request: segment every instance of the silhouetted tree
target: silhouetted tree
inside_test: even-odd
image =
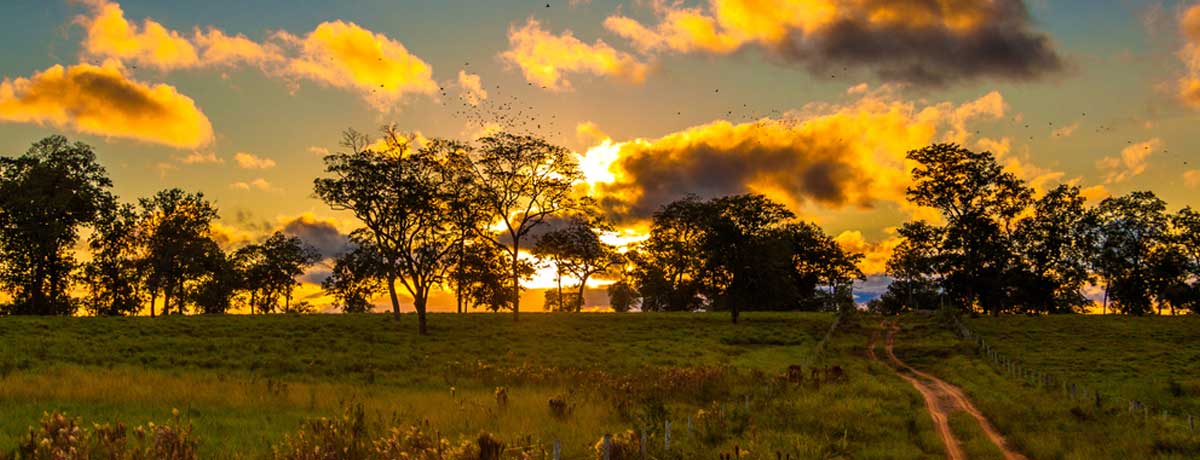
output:
[[[174,306],[180,314],[184,312],[187,285],[211,273],[213,253],[221,251],[211,236],[211,224],[217,217],[217,210],[201,193],[189,194],[179,189],[170,189],[159,192],[151,198],[144,198],[140,200],[143,241],[145,252],[146,283],[151,299],[150,310],[151,316],[155,316],[155,299],[160,291],[163,298],[162,314],[169,314]]]
[[[331,275],[322,282],[323,289],[340,301],[344,313],[361,313],[370,311],[372,307],[370,300],[384,290],[385,267],[382,258],[373,245],[368,242],[359,242],[354,248],[336,259]]]
[[[238,289],[243,287],[241,276],[236,267],[235,260],[224,253],[214,240],[210,240],[204,244],[205,248],[202,258],[202,274],[190,290],[190,299],[200,313],[209,314],[226,314],[231,308],[233,299]]]
[[[144,277],[141,263],[143,255],[141,249],[139,219],[135,206],[128,204],[113,204],[102,209],[97,218],[87,244],[92,254],[92,260],[84,265],[81,275],[82,284],[87,293],[83,304],[90,313],[99,316],[134,315],[140,310],[145,299],[145,293],[142,288]]]
[[[325,158],[326,172],[334,177],[316,179],[316,194],[334,209],[350,211],[367,226],[353,234],[356,238],[373,242],[386,263],[389,293],[392,299],[394,315],[399,316],[399,302],[395,292],[395,281],[399,281],[413,298],[420,332],[426,334],[426,307],[430,291],[444,282],[448,270],[454,265],[453,254],[458,248],[462,233],[448,217],[461,194],[472,193],[472,188],[463,186],[461,171],[471,168],[466,145],[449,140],[429,139],[420,146],[391,126],[383,129],[383,146],[371,148],[369,139],[349,131],[345,144],[352,152],[329,155]]]
[[[886,264],[886,273],[893,278],[886,291],[872,308],[882,313],[891,314],[920,309],[931,309],[941,306],[942,302],[941,282],[944,278],[942,258],[942,249],[944,242],[944,229],[933,226],[924,221],[917,221],[904,223],[896,232],[901,239]]]
[[[599,231],[586,221],[574,219],[565,227],[548,232],[540,237],[534,248],[534,254],[551,262],[555,268],[558,282],[555,300],[560,301],[558,310],[571,311],[561,307],[565,305],[573,306],[573,311],[579,311],[583,305],[587,281],[593,276],[607,271],[622,261],[621,257],[613,246],[601,241]],[[565,274],[578,280],[579,285],[572,301],[566,301],[562,289],[562,278]],[[602,223],[598,225],[602,228],[607,228]]]
[[[248,245],[238,250],[234,257],[240,267],[243,286],[250,294],[251,314],[256,309],[263,313],[270,313],[281,307],[278,302],[283,301],[282,310],[285,314],[293,311],[291,300],[295,286],[299,284],[295,279],[304,273],[307,268],[320,259],[320,254],[316,249],[306,244],[298,237],[285,235],[277,231],[260,243]]]
[[[946,294],[968,308],[978,307],[991,314],[999,314],[1008,304],[1006,278],[1016,261],[1010,237],[1017,217],[1027,208],[1033,192],[1011,173],[1004,171],[990,152],[973,152],[954,144],[936,144],[908,152],[907,158],[919,164],[912,171],[914,183],[907,191],[907,198],[916,204],[934,208],[941,212],[946,221],[940,261],[945,278],[941,281]]]
[[[1189,309],[1195,313],[1200,313],[1200,213],[1190,207],[1186,207],[1177,213],[1171,216],[1171,242],[1179,255],[1185,272],[1180,283],[1170,288],[1167,294],[1167,299],[1173,307]]]
[[[654,213],[649,238],[639,245],[636,252],[630,254],[633,269],[631,275],[636,283],[636,289],[641,295],[642,311],[693,311],[702,308],[704,300],[701,296],[702,276],[705,263],[704,252],[709,206],[694,195],[667,204]]]
[[[507,252],[489,240],[476,239],[469,242],[466,247],[465,256],[456,264],[460,271],[452,280],[455,284],[455,290],[463,295],[463,312],[470,308],[482,308],[492,311],[511,310],[513,300],[510,282],[511,272],[510,261]],[[533,275],[535,268],[528,260],[521,259],[518,272],[521,279],[527,279]]]
[[[762,195],[747,194],[701,201],[693,195],[669,204],[655,213],[650,236],[630,257],[633,268],[631,272],[644,311],[712,309],[729,311],[735,324],[742,310],[782,310],[835,308],[835,300],[843,303],[853,281],[863,276],[856,266],[860,256],[846,253],[827,235],[814,225],[795,221],[793,213]]]
[[[13,297],[7,312],[17,314],[61,315],[72,314],[75,309],[69,294],[69,277],[77,265],[71,249],[78,237],[79,229],[93,223],[102,209],[113,200],[107,189],[113,184],[97,161],[91,147],[82,143],[71,143],[63,136],[50,136],[34,144],[23,156],[0,158],[0,280],[0,285]]]
[[[1090,279],[1089,257],[1096,244],[1098,224],[1095,213],[1088,208],[1078,186],[1061,185],[1049,191],[1034,203],[1031,215],[1019,221],[1013,235],[1014,247],[1019,260],[1009,277],[1012,301],[1028,311],[1046,313],[1063,313],[1080,311],[1091,302],[1081,293],[1084,286]]]
[[[633,287],[627,279],[622,279],[614,283],[609,285],[607,289],[610,305],[614,312],[622,313],[630,311],[637,301],[638,293]]]
[[[1098,210],[1100,221],[1100,235],[1099,250],[1095,264],[1097,272],[1105,284],[1105,309],[1110,298],[1116,303],[1117,310],[1125,314],[1142,315],[1153,311],[1156,289],[1153,266],[1155,251],[1167,240],[1168,218],[1165,212],[1165,202],[1149,191],[1137,191],[1124,196],[1107,198],[1100,203]]]
[[[498,133],[480,139],[480,151],[472,163],[478,196],[485,205],[492,219],[498,220],[503,229],[500,236],[486,231],[483,236],[508,252],[510,263],[510,287],[512,291],[512,308],[515,319],[519,318],[521,267],[520,253],[522,240],[534,229],[539,226],[549,217],[570,213],[580,207],[580,201],[571,194],[575,185],[584,179],[575,154],[566,148],[551,144],[537,137],[504,133]]]

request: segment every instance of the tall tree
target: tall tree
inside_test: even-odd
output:
[[[1012,173],[1005,172],[990,152],[974,152],[954,144],[936,144],[908,152],[907,157],[919,165],[912,170],[913,184],[907,191],[908,199],[917,204],[939,210],[947,221],[941,261],[946,276],[942,283],[946,293],[969,308],[979,307],[987,313],[998,314],[1007,304],[1005,278],[1015,261],[1010,236],[1018,216],[1027,208],[1032,198],[1032,191]]]
[[[163,298],[162,314],[167,315],[175,307],[180,314],[184,312],[186,293],[189,283],[193,283],[210,273],[212,266],[210,257],[219,249],[211,234],[211,224],[217,217],[217,209],[200,193],[190,194],[178,189],[162,190],[152,197],[140,199],[141,216],[146,254],[145,258],[146,282],[151,300],[150,309],[151,316],[155,316],[155,299],[160,291]]]
[[[336,258],[331,275],[322,282],[323,289],[339,300],[345,313],[358,313],[369,312],[372,308],[371,299],[383,291],[383,284],[386,276],[384,263],[378,251],[368,242],[357,242],[355,248]]]
[[[1099,204],[1100,232],[1099,249],[1095,263],[1097,272],[1105,284],[1105,309],[1109,299],[1115,301],[1118,310],[1124,314],[1142,315],[1153,311],[1155,294],[1152,264],[1154,252],[1167,240],[1168,218],[1165,212],[1165,202],[1151,192],[1137,191],[1124,196],[1107,198]]]
[[[320,259],[320,255],[316,249],[306,244],[298,237],[285,235],[277,231],[258,244],[246,245],[235,254],[235,259],[239,260],[245,288],[250,294],[251,313],[257,308],[258,312],[267,313],[280,309],[285,313],[292,312],[292,296],[297,283],[296,278],[304,273],[307,268]],[[283,304],[279,305],[282,298]]]
[[[1097,232],[1097,220],[1094,211],[1088,208],[1078,186],[1061,185],[1049,191],[1035,202],[1029,216],[1020,220],[1012,237],[1019,262],[1008,279],[1014,291],[1013,300],[1028,311],[1046,313],[1064,313],[1080,311],[1090,303],[1082,293],[1083,286],[1091,279],[1089,267],[1090,252],[1094,249]]]
[[[113,200],[108,191],[112,184],[90,146],[82,143],[71,143],[63,136],[50,136],[36,143],[22,156],[0,158],[0,276],[0,283],[13,298],[8,312],[18,314],[62,315],[74,312],[68,289],[69,278],[76,265],[71,249],[77,239],[80,228],[94,222],[101,210]]]
[[[561,305],[570,305],[574,311],[578,311],[583,307],[586,284],[591,277],[604,272],[621,263],[622,259],[615,247],[601,241],[598,228],[606,228],[603,223],[594,225],[580,219],[574,219],[564,227],[548,232],[540,237],[534,248],[534,254],[549,261],[553,264],[558,278],[557,299]],[[572,301],[566,301],[562,289],[562,278],[566,274],[579,282]]]
[[[630,254],[633,268],[631,275],[641,296],[642,311],[694,311],[704,306],[701,289],[705,263],[704,252],[709,205],[692,194],[684,198],[665,205],[653,214],[649,238],[640,244],[635,252]]]
[[[584,179],[576,157],[570,150],[536,137],[503,133],[499,133],[479,139],[481,148],[476,159],[472,163],[478,195],[494,220],[499,221],[503,237],[489,233],[482,234],[509,253],[510,262],[513,319],[519,318],[521,269],[520,251],[522,242],[532,230],[543,224],[548,217],[566,214],[580,208],[580,201],[573,196],[573,188]]]
[[[128,204],[116,204],[102,208],[87,243],[92,254],[92,260],[84,265],[81,276],[87,295],[84,300],[85,309],[98,316],[108,316],[136,314],[142,307],[146,293],[141,289],[144,279],[141,263],[142,259],[139,220],[135,206]]]
[[[930,309],[942,301],[941,282],[944,278],[942,258],[942,250],[944,242],[944,229],[922,221],[904,223],[896,232],[901,239],[886,264],[886,273],[893,278],[887,290],[876,305],[877,309],[884,313],[898,313],[922,308]]]
[[[373,242],[386,262],[389,293],[392,299],[394,315],[399,316],[399,303],[394,285],[398,280],[413,298],[420,332],[427,333],[426,308],[430,291],[444,282],[446,273],[453,265],[452,253],[458,248],[462,233],[447,216],[463,194],[473,191],[460,172],[469,168],[468,146],[458,142],[440,139],[429,139],[420,146],[393,127],[384,127],[382,147],[371,147],[370,140],[359,134],[348,131],[345,144],[351,151],[325,157],[326,172],[334,177],[316,179],[315,193],[334,209],[351,211],[366,226],[353,236]]]

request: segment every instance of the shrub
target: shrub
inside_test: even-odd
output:
[[[612,434],[609,447],[609,460],[632,460],[640,458],[640,440],[636,432],[632,430],[626,430],[628,431]],[[597,460],[604,460],[604,438],[602,437],[594,446],[594,450]]]
[[[83,426],[81,420],[56,411],[52,414],[44,414],[36,427],[31,428],[25,439],[18,445],[16,458],[24,460],[65,460],[88,459],[131,460],[193,460],[197,458],[196,452],[199,441],[192,433],[191,425],[180,420],[176,409],[171,420],[161,425],[151,423],[128,430],[124,424],[93,424],[90,429]]]

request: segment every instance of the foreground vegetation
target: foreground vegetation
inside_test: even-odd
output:
[[[886,365],[866,359],[865,345],[882,318],[866,314],[845,320],[827,342],[818,347],[834,319],[829,314],[749,313],[735,326],[722,313],[608,315],[538,314],[513,322],[490,315],[438,315],[427,336],[419,336],[408,314],[397,321],[386,315],[284,315],[264,317],[70,318],[5,318],[0,337],[0,450],[7,454],[49,431],[32,425],[58,426],[80,417],[79,426],[95,434],[94,424],[127,427],[128,451],[146,452],[136,427],[156,440],[150,421],[202,458],[308,458],[318,448],[358,446],[360,458],[383,458],[378,446],[430,447],[430,458],[478,457],[482,439],[504,444],[502,458],[539,458],[559,440],[563,459],[598,458],[596,444],[606,432],[614,435],[613,447],[639,451],[642,432],[650,458],[708,458],[737,451],[745,458],[774,458],[775,451],[796,458],[941,459],[945,454],[920,395]],[[1195,359],[1177,345],[1196,341],[1195,317],[1120,319],[1108,317],[980,318],[965,322],[996,347],[1041,371],[1074,379],[1104,396],[1098,408],[1092,396],[1063,394],[1062,389],[1010,376],[935,315],[901,316],[895,351],[907,363],[962,387],[1017,451],[1036,459],[1186,459],[1200,454],[1200,438],[1174,418],[1129,416],[1119,397],[1136,398],[1181,414],[1197,406]],[[962,413],[951,413],[949,424],[970,459],[1002,458],[971,419]],[[803,365],[803,383],[786,381],[786,368]],[[671,421],[672,448],[665,450],[666,422]],[[840,378],[823,373],[834,364],[844,371]],[[62,419],[44,412],[65,411]]]

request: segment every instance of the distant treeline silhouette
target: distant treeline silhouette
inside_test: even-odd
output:
[[[991,314],[1084,312],[1095,303],[1083,293],[1089,284],[1103,288],[1101,310],[1134,315],[1200,310],[1200,213],[1188,206],[1173,214],[1167,212],[1165,202],[1148,191],[1137,191],[1123,196],[1106,198],[1094,207],[1089,207],[1078,186],[1060,185],[1035,198],[1033,189],[1000,166],[990,152],[976,153],[953,144],[939,144],[909,152],[907,157],[919,164],[912,172],[914,182],[906,194],[911,203],[940,210],[942,224],[919,221],[905,223],[897,232],[903,238],[886,265],[893,280],[885,294],[870,305],[884,313],[944,305]]]
[[[546,310],[580,311],[589,278],[607,278],[610,303],[615,311],[728,311],[736,323],[739,311],[854,308],[851,286],[864,275],[856,266],[863,255],[848,253],[818,227],[800,220],[783,205],[761,195],[749,194],[703,199],[692,195],[663,206],[654,215],[648,239],[621,249],[601,238],[613,226],[599,204],[582,192],[583,176],[573,152],[533,136],[498,133],[470,142],[412,137],[388,125],[377,140],[351,129],[343,134],[342,151],[325,156],[325,175],[315,180],[314,193],[334,210],[347,211],[362,225],[350,234],[350,249],[336,257],[323,287],[346,312],[369,311],[372,299],[386,292],[395,316],[400,314],[400,289],[412,298],[423,334],[430,291],[445,288],[453,292],[459,313],[474,308],[519,312],[521,285],[543,263],[555,270],[558,288],[546,291]],[[948,143],[908,152],[917,165],[909,200],[941,211],[944,223],[908,222],[898,232],[903,238],[886,267],[894,281],[872,307],[887,312],[947,305],[992,313],[1081,311],[1090,302],[1081,292],[1088,283],[1102,283],[1115,311],[1134,314],[1197,307],[1200,214],[1188,208],[1167,216],[1164,203],[1147,191],[1109,199],[1089,209],[1076,186],[1059,186],[1036,199],[1030,187],[1000,167],[990,153],[976,153]],[[51,135],[19,157],[0,157],[0,286],[13,300],[0,309],[5,314],[71,315],[81,311],[101,315],[211,313],[242,309],[255,313],[312,311],[311,304],[292,301],[298,277],[323,256],[299,239],[279,232],[227,253],[211,231],[218,211],[202,194],[171,189],[125,204],[110,192],[112,183],[88,145]],[[84,228],[91,260],[78,262],[73,251]]]

